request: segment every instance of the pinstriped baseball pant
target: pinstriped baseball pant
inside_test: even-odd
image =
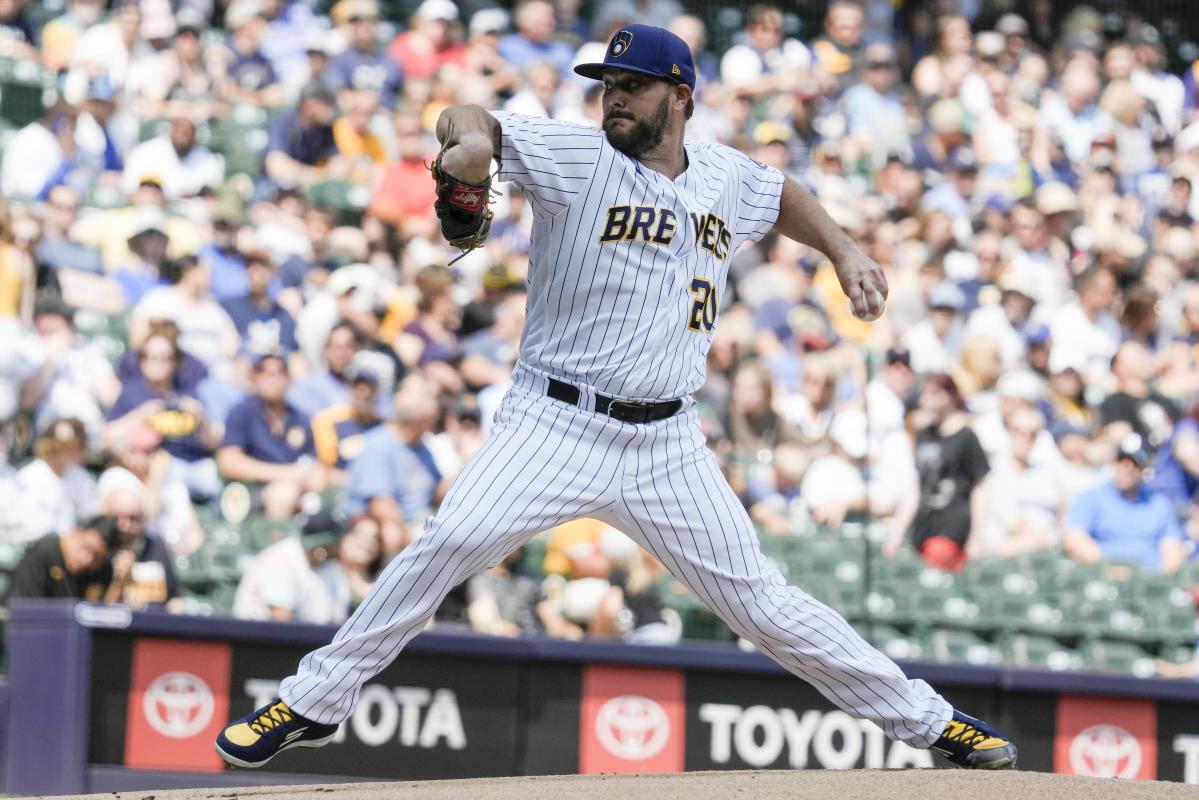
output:
[[[751,521],[705,445],[693,409],[649,425],[628,424],[545,397],[544,378],[518,371],[517,384],[502,403],[487,441],[461,474],[423,533],[385,568],[372,591],[329,644],[303,657],[298,672],[281,683],[280,695],[298,714],[323,723],[337,723],[350,715],[363,683],[386,667],[432,615],[450,589],[469,576],[494,565],[536,533],[578,517],[593,517],[609,522],[642,545],[741,636],[792,673],[811,683],[830,701],[849,714],[876,722],[888,736],[923,749],[935,741],[951,714],[951,706],[923,681],[908,679],[893,662],[862,639],[840,615],[787,582],[764,562]]]

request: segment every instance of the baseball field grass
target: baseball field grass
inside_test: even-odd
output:
[[[968,798],[972,800],[1164,800],[1199,797],[1199,788],[1176,783],[1089,778],[1016,771],[992,773],[957,770],[886,770],[814,771],[736,771],[641,775],[552,776],[438,781],[379,782],[314,786],[284,786],[124,792],[77,796],[118,800],[280,800],[531,800],[567,798],[583,800],[631,800],[636,797],[657,800],[722,800],[729,797],[738,800],[842,800],[927,800],[931,798]]]

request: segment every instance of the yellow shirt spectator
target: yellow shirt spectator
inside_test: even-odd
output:
[[[378,164],[382,165],[386,163],[386,152],[380,139],[368,130],[362,132],[356,131],[352,122],[346,116],[336,119],[333,125],[333,131],[334,141],[340,155],[350,158],[366,157]]]
[[[128,240],[137,222],[138,208],[134,206],[105,210],[81,218],[71,227],[71,235],[75,240],[100,250],[106,271],[111,272],[130,262],[132,257],[128,247]],[[195,225],[186,219],[168,215],[163,226],[168,239],[167,254],[169,258],[178,258],[195,253],[201,245],[201,237]]]
[[[600,538],[607,527],[604,523],[594,519],[584,518],[555,527],[550,537],[546,552],[543,569],[546,574],[559,574],[568,575],[571,570],[570,563],[571,553],[589,547],[598,552]]]

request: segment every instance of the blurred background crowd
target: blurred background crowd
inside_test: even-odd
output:
[[[503,186],[487,246],[458,260],[440,237],[426,163],[436,152],[433,123],[448,104],[470,103],[598,126],[601,86],[572,74],[572,64],[600,59],[612,33],[629,21],[668,26],[692,46],[699,75],[690,138],[725,142],[803,182],[889,276],[889,311],[874,325],[855,320],[821,254],[773,235],[732,255],[699,407],[707,437],[760,530],[764,549],[789,577],[863,624],[892,655],[1118,668],[1189,676],[1194,629],[1190,587],[1199,581],[1199,194],[1199,31],[1181,4],[841,0],[733,7],[662,0],[522,0],[512,8],[446,0],[231,0],[0,0],[0,378],[5,458],[0,466],[0,573],[11,596],[71,596],[265,620],[342,621],[390,558],[409,543],[484,437],[519,353],[532,210],[517,186]],[[500,635],[602,636],[657,642],[731,636],[621,533],[587,520],[553,530],[451,594],[437,620]]]

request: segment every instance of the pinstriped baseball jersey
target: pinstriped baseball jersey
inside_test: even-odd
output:
[[[935,742],[953,709],[923,681],[908,679],[895,663],[863,641],[839,615],[787,581],[761,554],[753,523],[706,445],[694,404],[684,403],[676,415],[644,424],[627,423],[549,394],[549,377],[576,383],[582,400],[589,391],[629,399],[664,400],[688,395],[704,383],[704,368],[731,255],[743,241],[760,238],[775,225],[783,176],[723,146],[687,144],[688,168],[673,181],[613,149],[601,131],[496,112],[502,128],[501,177],[523,186],[534,212],[528,314],[521,359],[487,440],[461,474],[422,533],[389,564],[367,597],[330,643],[304,657],[296,674],[283,681],[279,696],[298,714],[324,724],[345,720],[356,704],[362,685],[392,661],[426,623],[453,585],[498,562],[538,532],[586,515],[603,520],[631,535],[737,632],[848,713],[874,721],[890,736],[922,749]]]
[[[491,112],[503,128],[500,179],[514,181],[528,195],[535,218],[530,261],[528,316],[522,344],[522,363],[537,371],[591,387],[606,395],[637,399],[671,399],[698,391],[705,381],[705,366],[731,256],[744,241],[761,239],[777,221],[783,174],[721,144],[686,142],[687,169],[673,181],[615,149],[601,130],[506,112]]]

